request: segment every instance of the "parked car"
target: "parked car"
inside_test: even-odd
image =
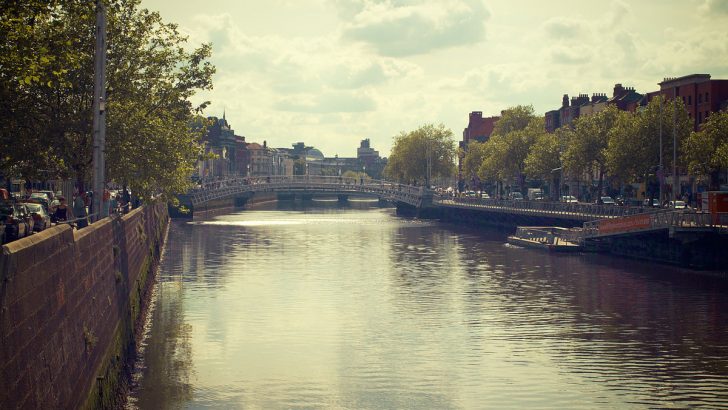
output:
[[[34,192],[28,197],[29,202],[33,202],[42,204],[45,208],[47,212],[50,208],[51,200],[47,193],[38,192]]]
[[[491,198],[489,194],[486,192],[481,192],[480,195],[481,199],[489,199]]]
[[[508,199],[511,200],[524,200],[524,198],[521,192],[510,192],[508,195]]]
[[[604,205],[614,205],[618,204],[616,202],[612,197],[608,196],[602,196],[601,198],[600,196],[601,203]]]
[[[27,236],[31,234],[33,229],[33,221],[26,205],[22,203],[16,203],[12,201],[4,201],[0,203],[0,217],[5,227],[5,241],[9,241],[19,239]]]
[[[54,191],[50,190],[42,190],[40,191],[36,191],[39,193],[45,193],[48,197],[50,201],[54,200],[56,196],[56,194]]]
[[[679,209],[688,209],[688,208],[687,204],[683,201],[679,200],[675,201],[670,201],[668,204],[668,208]]]
[[[40,232],[51,226],[51,220],[50,216],[46,210],[41,204],[33,203],[25,203],[28,209],[34,222],[33,225],[33,231]]]
[[[652,203],[652,207],[661,207],[659,199],[655,198],[653,198]],[[650,202],[649,198],[645,198],[643,202],[643,206],[650,206]]]
[[[570,195],[566,195],[561,197],[560,202],[569,203],[578,203],[578,201],[576,198],[576,197]]]
[[[471,197],[473,198],[477,196],[475,191],[466,191],[465,194],[466,197]]]

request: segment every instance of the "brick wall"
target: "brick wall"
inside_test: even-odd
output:
[[[63,224],[3,246],[0,258],[0,409],[31,408],[94,408],[111,406],[117,398],[115,394],[128,360],[135,353],[134,332],[141,308],[141,302],[157,264],[168,221],[166,203],[139,208],[120,218],[108,218],[78,232]]]

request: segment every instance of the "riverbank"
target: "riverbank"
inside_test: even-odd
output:
[[[141,207],[121,217],[107,218],[81,230],[74,230],[66,225],[53,227],[41,233],[4,245],[0,257],[0,368],[0,408],[109,408],[118,405],[123,396],[120,390],[128,380],[131,363],[136,352],[135,337],[146,305],[145,301],[165,242],[169,220],[166,204],[159,203]]]

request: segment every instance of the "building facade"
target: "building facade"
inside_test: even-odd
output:
[[[693,74],[675,78],[665,78],[662,82],[658,83],[660,90],[648,94],[648,100],[657,95],[663,95],[666,99],[678,98],[682,99],[685,107],[693,123],[693,127],[696,132],[699,129],[700,125],[705,122],[711,113],[723,110],[728,109],[728,80],[713,80],[709,74]]]

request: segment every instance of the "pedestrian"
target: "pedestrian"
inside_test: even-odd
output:
[[[59,205],[55,208],[54,215],[56,222],[64,222],[68,220],[70,215],[69,214],[70,212],[68,206],[67,206],[65,197],[61,196],[59,199]]]
[[[75,198],[73,204],[72,210],[73,214],[76,219],[76,225],[78,229],[82,229],[88,225],[87,216],[86,206],[85,201],[85,193],[79,193]]]
[[[116,196],[116,194],[112,193],[110,193],[109,200],[109,215],[113,215],[117,212],[118,204]]]

